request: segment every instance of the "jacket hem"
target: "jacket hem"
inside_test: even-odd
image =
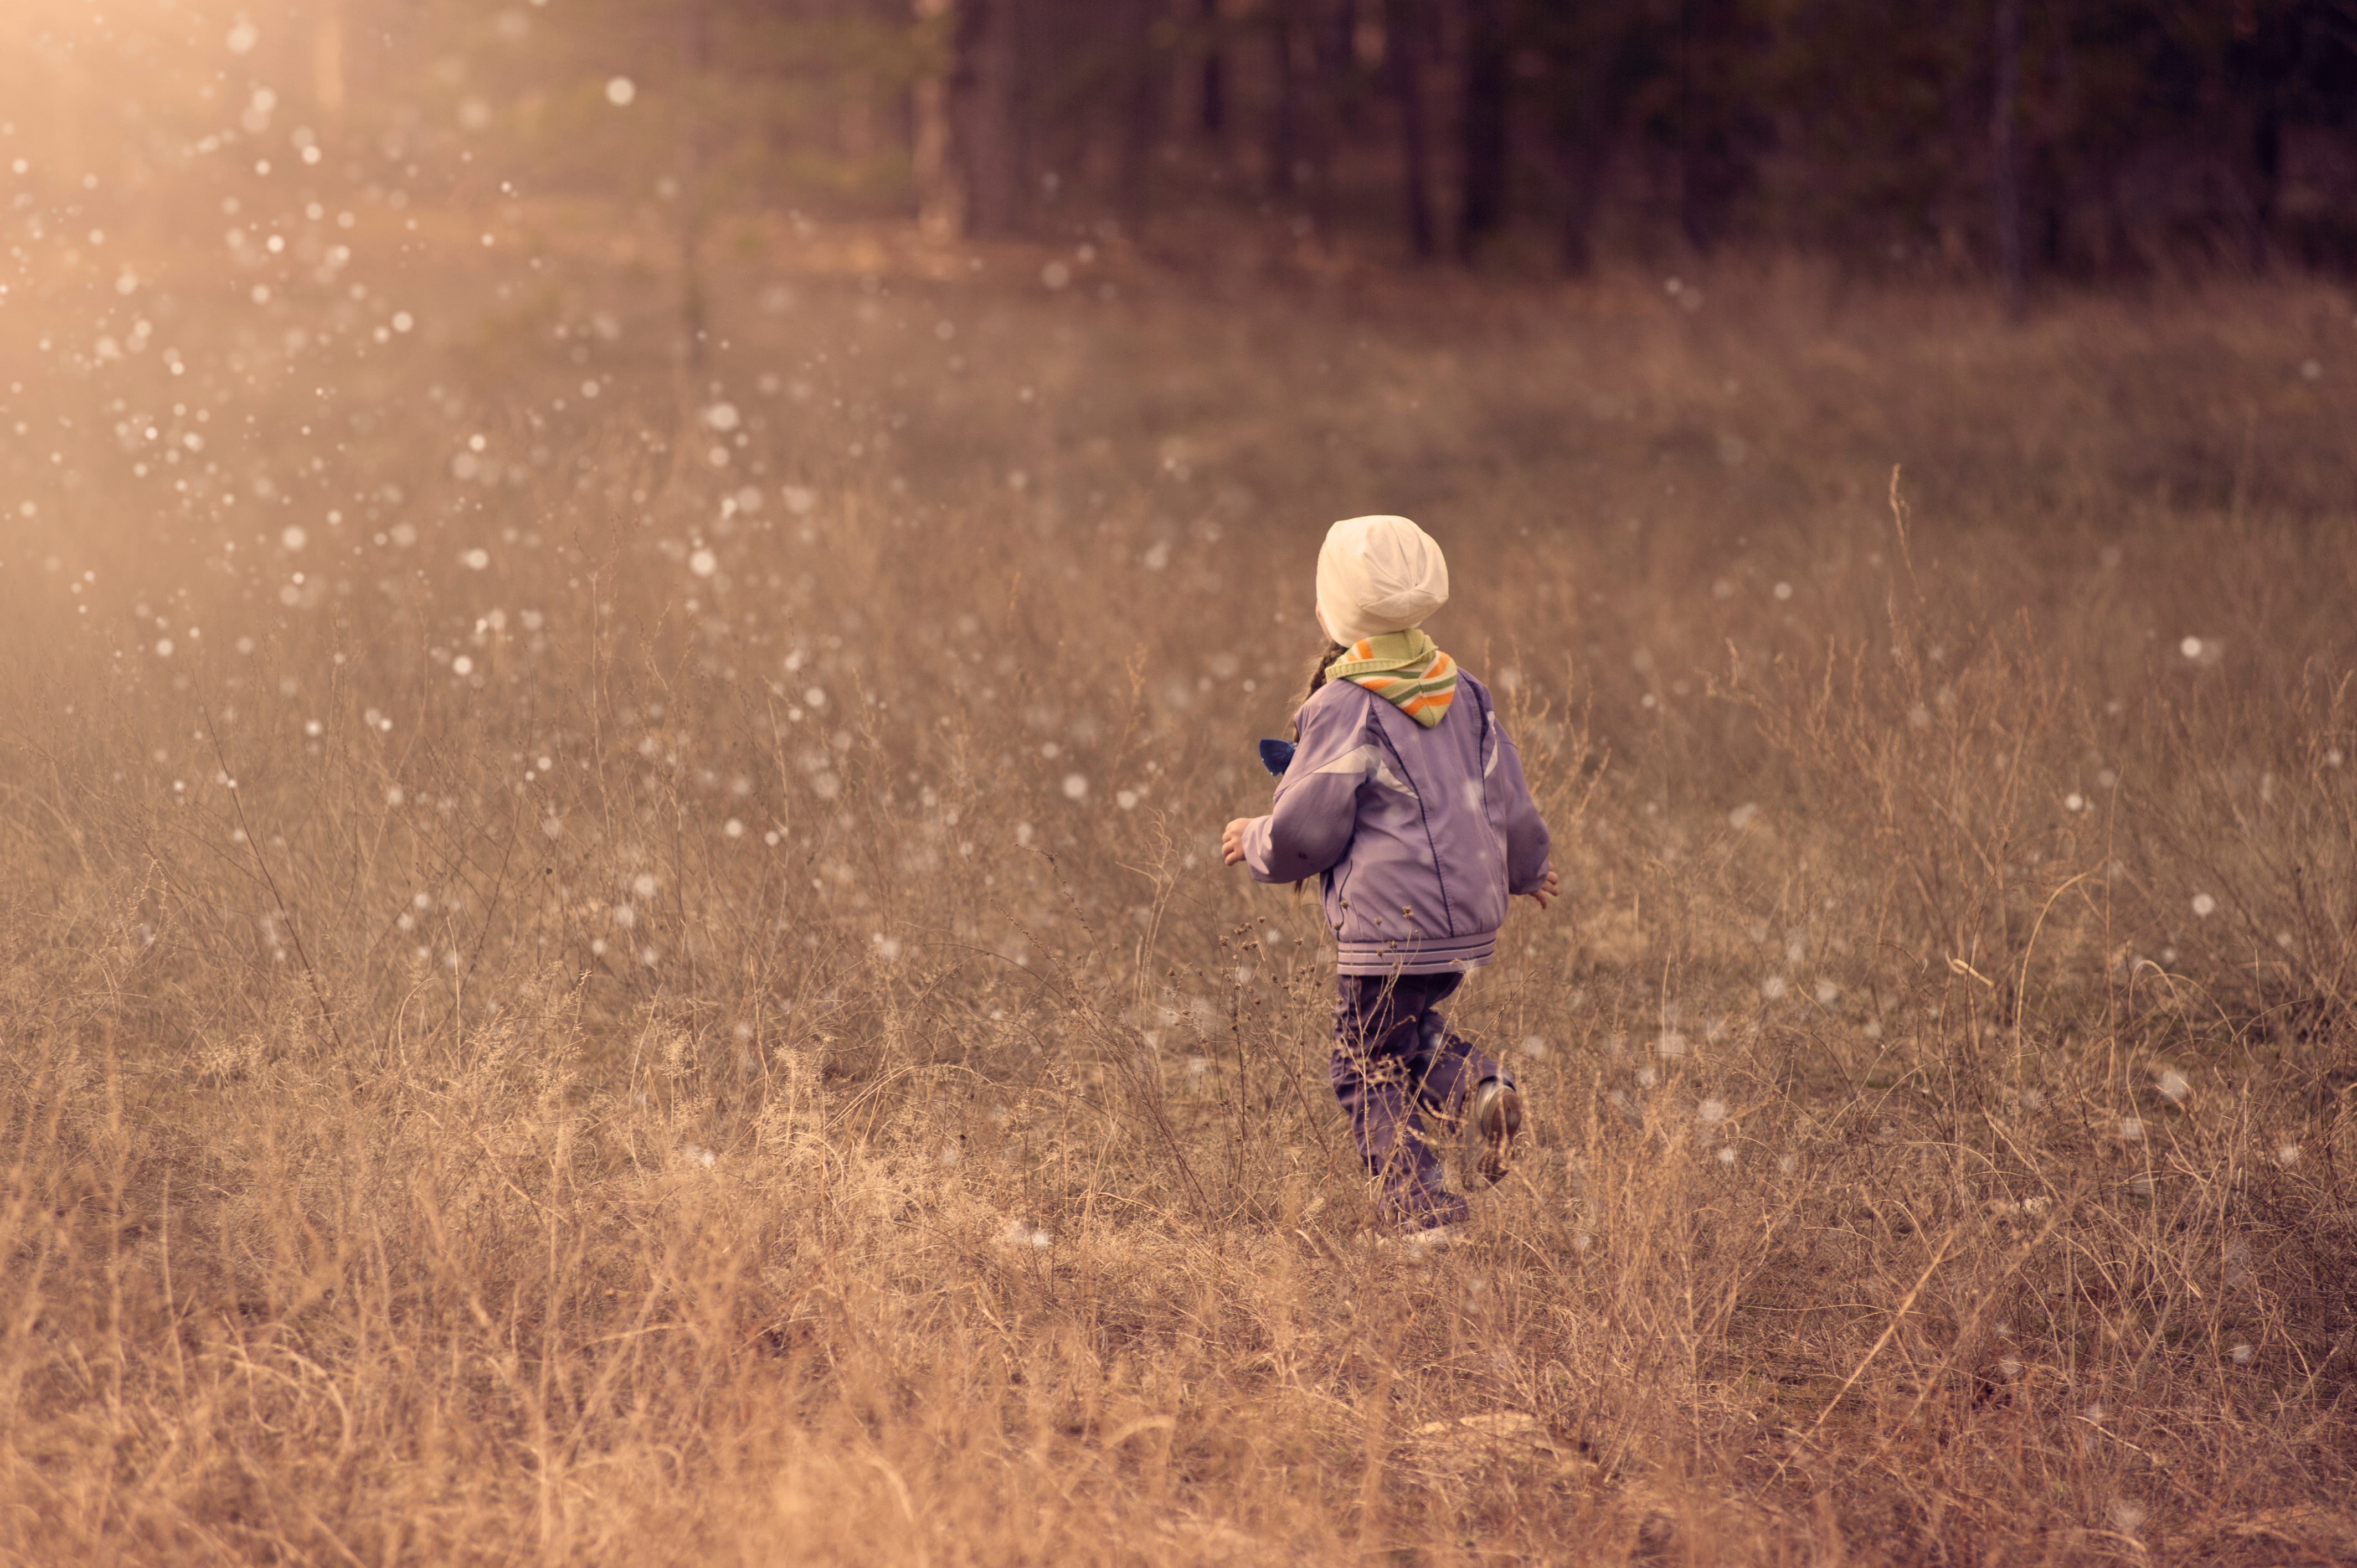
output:
[[[1394,943],[1342,943],[1337,949],[1336,971],[1341,975],[1418,974],[1457,972],[1489,964],[1495,958],[1495,932],[1477,939],[1441,942],[1419,942],[1405,948]]]

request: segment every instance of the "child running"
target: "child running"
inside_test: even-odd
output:
[[[1467,972],[1491,961],[1511,895],[1530,895],[1544,910],[1558,892],[1546,831],[1487,689],[1436,646],[1421,626],[1448,597],[1448,567],[1438,544],[1406,518],[1372,515],[1334,523],[1318,554],[1316,615],[1329,641],[1296,719],[1297,746],[1266,816],[1230,822],[1222,836],[1225,865],[1247,864],[1257,881],[1288,884],[1318,875],[1337,950],[1338,997],[1330,1079],[1368,1170],[1378,1179],[1383,1217],[1418,1242],[1446,1241],[1469,1212],[1464,1197],[1447,1191],[1429,1127],[1469,1130],[1480,1174],[1492,1185],[1503,1177],[1523,1116],[1521,1098],[1504,1067],[1450,1029],[1436,1007],[1458,990]]]

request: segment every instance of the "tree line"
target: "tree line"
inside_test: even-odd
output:
[[[1704,252],[1749,239],[1857,253],[1923,249],[1991,268],[2017,285],[2033,270],[2110,272],[2192,252],[2262,267],[2280,255],[2347,265],[2357,223],[2357,6],[2345,0],[1952,0],[1944,5],[1859,0],[925,0],[947,31],[942,160],[931,198],[970,231],[1017,231],[1043,219],[1043,193],[1076,182],[1128,221],[1149,221],[1165,196],[1156,155],[1175,143],[1222,160],[1244,192],[1290,203],[1367,199],[1390,185],[1395,229],[1410,256],[1476,259],[1517,230],[1543,231],[1566,271],[1587,270],[1606,242]]]
[[[1509,257],[1578,274],[1613,257],[1707,253],[1731,244],[1796,249],[2003,278],[2016,296],[2039,275],[2104,277],[2178,265],[2357,267],[2357,0],[561,0],[507,12],[455,0],[292,0],[333,25],[338,48],[371,58],[387,103],[455,80],[446,59],[456,42],[477,39],[487,53],[532,32],[512,63],[470,79],[545,97],[551,74],[578,78],[585,97],[612,70],[631,72],[678,111],[662,124],[696,177],[785,204],[920,219],[936,234],[1056,237],[1114,227],[1148,242],[1222,209],[1273,215],[1308,242],[1365,242],[1422,263]],[[335,65],[333,94],[366,91],[369,58]]]

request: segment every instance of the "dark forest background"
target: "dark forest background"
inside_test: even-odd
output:
[[[2349,268],[2357,259],[2357,5],[2351,0],[1969,0],[1938,5],[1871,0],[576,0],[450,9],[415,0],[346,0],[293,14],[266,43],[307,60],[325,107],[365,118],[385,145],[469,134],[537,141],[556,184],[610,181],[621,155],[582,129],[614,74],[631,79],[631,149],[669,199],[761,200],[834,216],[918,214],[940,234],[1180,236],[1221,209],[1273,216],[1304,242],[1379,238],[1407,258],[1586,269],[1617,255],[1655,257],[1762,242],[1876,264],[1971,272],[2022,285],[2041,277],[2106,278],[2185,266]]]
[[[53,27],[22,13],[31,48],[0,68],[22,122],[65,129],[83,147],[148,147],[155,166],[180,165],[189,145],[309,138],[344,181],[431,194],[437,179],[522,191],[674,202],[692,222],[748,206],[834,219],[920,217],[936,237],[1114,238],[1178,253],[1253,217],[1305,254],[1344,245],[1365,256],[1567,272],[1749,246],[1801,250],[1880,270],[2001,279],[2018,293],[2041,279],[2110,280],[2175,270],[2357,267],[2357,0],[296,0],[234,12],[202,1],[133,0]]]

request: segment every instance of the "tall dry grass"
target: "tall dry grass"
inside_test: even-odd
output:
[[[663,280],[550,215],[511,273],[463,274],[440,242],[363,297],[299,280],[266,307],[199,308],[210,262],[160,254],[153,346],[103,360],[66,338],[75,284],[26,285],[0,328],[27,390],[9,401],[8,682],[0,1020],[0,1552],[15,1561],[1853,1561],[2326,1560],[2352,1552],[2352,838],[2350,302],[2297,285],[2067,305],[2009,332],[1976,300],[1858,296],[1802,270],[1480,296],[1373,280],[1205,293],[1112,257],[1050,292],[1033,255],[910,256],[877,236],[750,231],[713,283],[707,364],[673,354]],[[1458,596],[1433,629],[1501,692],[1556,832],[1567,903],[1518,914],[1456,1016],[1517,1063],[1536,1134],[1461,1248],[1423,1262],[1369,1242],[1369,1197],[1324,1084],[1330,983],[1313,909],[1216,868],[1217,826],[1266,799],[1247,743],[1282,730],[1302,676],[1313,540],[1332,516],[1413,512],[1448,545]]]

